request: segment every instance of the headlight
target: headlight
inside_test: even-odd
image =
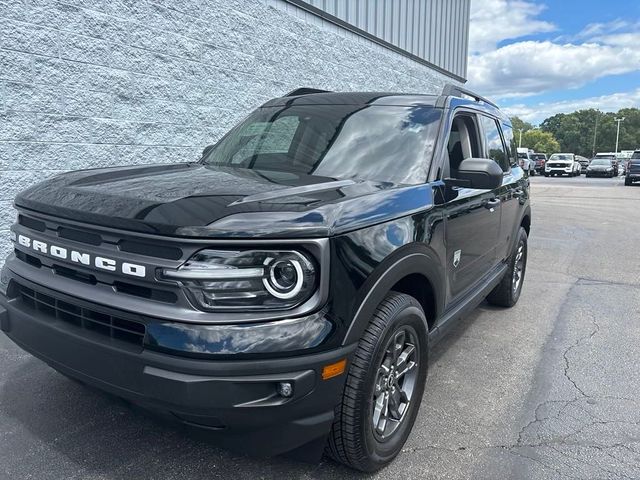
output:
[[[313,259],[299,251],[261,250],[239,251],[206,249],[199,252],[178,269],[164,269],[161,274],[164,279],[178,281],[197,307],[206,310],[242,310],[286,309],[294,307],[309,299],[316,289],[316,269]]]
[[[612,171],[613,169],[613,167],[607,167],[606,171],[607,170],[608,171]]]

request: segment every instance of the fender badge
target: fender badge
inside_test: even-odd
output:
[[[460,262],[461,256],[461,250],[458,250],[454,252],[453,263],[454,268],[457,268]]]

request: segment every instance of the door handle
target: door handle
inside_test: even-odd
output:
[[[486,200],[484,202],[484,207],[488,209],[491,209],[497,207],[501,202],[502,201],[498,198],[492,198],[494,199]]]

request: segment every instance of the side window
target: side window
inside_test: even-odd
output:
[[[449,160],[449,172],[445,172],[445,176],[455,177],[460,164],[464,160],[470,158],[477,158],[481,156],[478,138],[478,130],[476,123],[475,116],[468,114],[461,114],[455,116],[450,130],[447,148]]]
[[[512,165],[517,165],[516,154],[517,150],[514,135],[512,126],[504,123],[502,123],[502,130],[504,139],[506,144],[508,161]]]
[[[497,123],[494,119],[485,116],[481,116],[481,121],[485,136],[487,150],[486,155],[497,163],[501,167],[504,172],[509,171],[510,165],[509,157],[501,136]]]

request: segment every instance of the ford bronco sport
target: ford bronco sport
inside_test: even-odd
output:
[[[10,232],[15,250],[7,259],[0,278],[0,327],[15,343],[64,374],[207,433],[227,447],[264,455],[295,451],[311,461],[323,453],[358,470],[373,471],[390,462],[401,451],[418,413],[427,375],[428,352],[450,327],[486,298],[492,304],[511,308],[519,299],[525,274],[530,217],[528,177],[518,165],[510,121],[494,104],[457,86],[447,86],[441,96],[376,93],[333,93],[303,88],[265,103],[192,163],[95,169],[62,174],[23,191],[15,200],[18,217]]]

